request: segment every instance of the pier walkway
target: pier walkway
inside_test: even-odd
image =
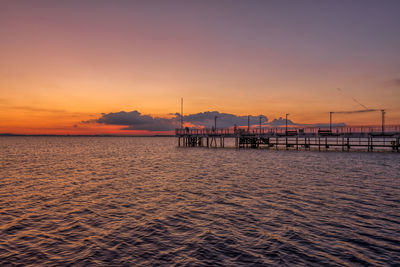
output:
[[[176,135],[178,139],[178,146],[189,147],[223,147],[250,148],[289,149],[300,150],[298,149],[308,150],[312,149],[322,151],[334,150],[341,151],[359,150],[370,151],[389,151],[400,152],[400,126],[386,126],[384,130],[380,127],[360,126],[355,127],[343,127],[331,129],[327,128],[287,128],[254,128],[246,129],[242,128],[210,129],[192,129],[186,128],[176,129]]]

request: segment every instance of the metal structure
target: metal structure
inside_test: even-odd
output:
[[[316,149],[320,151],[336,150],[343,151],[357,150],[374,151],[400,151],[400,125],[392,125],[385,128],[378,126],[337,127],[334,132],[331,128],[291,128],[290,131],[286,128],[259,128],[247,129],[243,128],[209,129],[176,129],[176,135],[178,138],[178,146],[189,147],[225,147],[225,141],[234,141],[234,148],[264,148],[304,150]]]
[[[288,131],[288,115],[291,115],[287,113],[286,113],[285,117],[286,129],[286,134]]]
[[[180,113],[181,117],[180,115],[181,119],[181,129],[183,129],[183,96],[181,99],[181,115]]]
[[[372,151],[379,150],[400,151],[400,125],[385,126],[385,110],[369,109],[362,105],[366,110],[329,112],[329,128],[317,128],[313,127],[297,128],[292,128],[288,129],[288,119],[289,113],[285,113],[285,128],[281,127],[273,128],[262,128],[262,115],[259,116],[259,127],[251,129],[250,122],[250,115],[247,116],[247,128],[234,126],[233,128],[217,129],[217,120],[218,116],[214,116],[214,126],[210,129],[206,129],[202,128],[196,129],[183,128],[183,98],[181,98],[181,126],[175,133],[178,138],[178,146],[191,147],[225,147],[225,140],[234,140],[234,147],[239,148],[271,148],[302,149],[309,150],[315,148],[319,150],[335,150],[350,151],[351,147],[352,149]],[[382,121],[380,127],[365,126],[349,127],[332,127],[332,116],[334,113],[339,114],[346,114],[370,112],[374,112],[379,110],[382,114]]]
[[[380,111],[382,115],[381,124],[381,132],[384,133],[385,131],[385,113],[386,113],[384,109],[380,110],[376,109],[365,109],[365,110],[347,111],[341,111],[333,112],[329,112],[330,116],[329,121],[330,121],[329,126],[330,131],[332,131],[332,114],[336,113],[337,114],[349,114],[360,113],[371,112],[375,112]]]

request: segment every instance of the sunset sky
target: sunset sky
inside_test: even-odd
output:
[[[0,6],[0,133],[47,134],[132,134],[162,133],[175,127],[177,112],[180,112],[180,99],[184,96],[184,114],[198,125],[211,126],[208,111],[226,113],[222,118],[243,120],[243,116],[264,114],[270,122],[289,113],[293,122],[303,124],[329,123],[329,112],[369,109],[386,109],[387,124],[400,124],[400,1],[339,0],[335,1],[259,1],[253,0],[233,1],[84,1],[1,0]],[[337,114],[333,120],[351,125],[379,124],[381,114],[376,112],[357,114]]]

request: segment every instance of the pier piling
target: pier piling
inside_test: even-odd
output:
[[[222,148],[226,147],[225,139],[232,139],[235,148],[270,148],[275,147],[276,150],[284,147],[285,150],[310,150],[315,149],[319,151],[330,151],[334,150],[349,151],[358,151],[363,150],[371,152],[374,151],[387,151],[400,152],[400,126],[385,126],[385,132],[382,133],[381,128],[377,129],[373,127],[360,127],[354,128],[346,127],[335,129],[334,133],[330,128],[329,130],[313,128],[288,130],[281,128],[272,128],[254,130],[234,129],[176,129],[176,135],[178,139],[178,147],[207,147]]]

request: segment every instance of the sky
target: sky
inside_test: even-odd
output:
[[[247,124],[247,116],[251,115],[252,124],[258,124],[258,116],[263,114],[263,125],[278,125],[287,112],[293,124],[318,125],[329,123],[329,112],[375,109],[386,109],[386,124],[400,124],[400,1],[338,0],[333,1],[287,0],[197,1],[192,0],[172,1],[111,1],[93,0],[47,1],[1,0],[0,5],[0,133],[37,134],[161,134],[179,127],[180,98],[184,97],[184,125],[194,127],[212,127],[214,115],[220,116],[218,122],[221,127]],[[334,122],[343,125],[379,125],[381,116],[380,112],[334,113]]]

